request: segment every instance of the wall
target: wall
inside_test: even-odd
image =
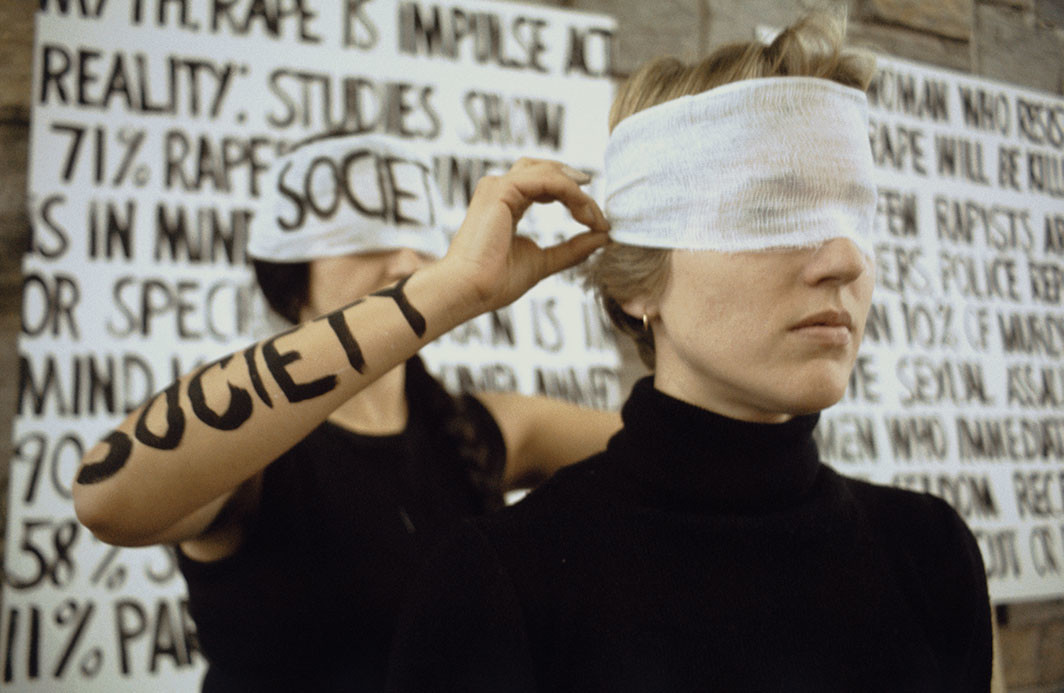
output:
[[[1057,94],[1064,94],[1064,3],[1059,0],[842,0],[851,13],[851,39],[874,50]],[[25,198],[34,1],[6,0],[0,3],[0,371],[8,375],[0,380],[0,522],[6,513],[8,461],[11,457],[11,420],[17,392],[16,340],[19,328],[20,256],[28,231]],[[815,4],[807,0],[544,0],[538,4],[614,14],[619,23],[617,65],[621,73],[629,72],[647,59],[664,53],[694,58],[729,40],[748,40],[757,24],[782,26]],[[1009,691],[1064,691],[1064,600],[998,607],[1001,659]],[[629,380],[640,373],[633,354],[628,354],[631,365]]]

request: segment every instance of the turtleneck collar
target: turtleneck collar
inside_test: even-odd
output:
[[[788,507],[800,500],[812,487],[820,466],[817,449],[812,434],[820,414],[797,416],[782,424],[755,423],[731,419],[674,398],[654,388],[651,375],[637,382],[622,411],[624,427],[610,442],[608,449],[623,471],[652,498],[669,503],[694,504],[708,512],[760,513]]]

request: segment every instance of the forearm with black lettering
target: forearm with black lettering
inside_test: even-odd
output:
[[[125,545],[142,545],[182,538],[167,535],[167,530],[200,508],[229,493],[317,427],[337,407],[385,373],[414,355],[422,345],[487,308],[473,291],[466,290],[455,269],[442,259],[388,288],[197,369],[154,396],[85,454],[74,485],[75,506],[79,519],[104,541]]]

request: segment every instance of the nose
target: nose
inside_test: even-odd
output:
[[[866,272],[871,271],[870,258],[849,238],[834,238],[817,247],[804,267],[803,276],[804,280],[811,285],[819,285],[825,283],[844,285],[855,281]]]
[[[428,259],[416,251],[409,248],[401,248],[394,251],[389,259],[389,271],[391,275],[397,279],[403,277],[408,276],[428,263]]]

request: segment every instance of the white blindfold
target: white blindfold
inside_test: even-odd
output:
[[[872,256],[871,232],[876,203],[872,156],[868,136],[867,102],[863,92],[826,79],[802,77],[775,77],[734,82],[696,95],[682,97],[645,109],[621,121],[610,136],[606,153],[606,214],[612,226],[611,239],[626,244],[648,247],[733,252],[816,246],[834,238],[849,238],[866,254]]]
[[[433,176],[431,161],[415,148],[388,135],[340,135],[311,141],[278,158],[267,172],[267,183],[249,234],[248,252],[251,257],[276,262],[300,262],[322,257],[408,248],[437,258],[445,255],[449,241],[438,221],[442,212],[442,200]]]

